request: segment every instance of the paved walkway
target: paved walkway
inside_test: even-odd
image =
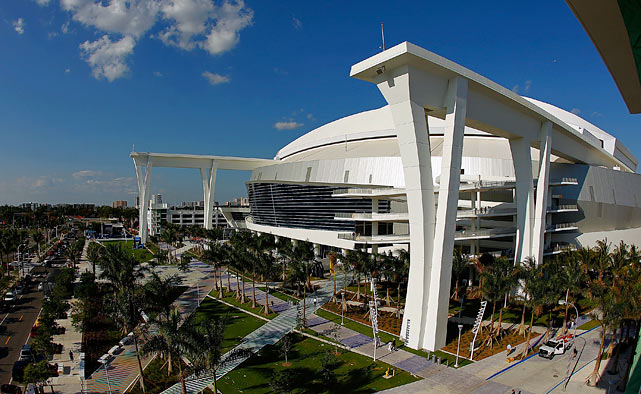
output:
[[[291,332],[296,325],[298,309],[292,307],[284,310],[279,315],[245,337],[240,344],[234,349],[242,349],[251,350],[254,354],[267,345],[273,345],[289,332]],[[325,281],[319,290],[313,293],[308,295],[305,300],[306,316],[310,318],[317,309],[331,298],[333,287],[332,281]],[[194,394],[198,393],[213,383],[213,377],[210,375],[199,377],[191,377],[187,379],[186,385],[188,394]],[[217,378],[219,379],[245,361],[248,357],[233,359],[217,372]],[[180,384],[176,384],[161,393],[162,394],[176,394],[181,393],[181,389]],[[316,305],[313,303],[314,298],[318,299]],[[258,298],[258,290],[255,290]],[[286,302],[279,300],[286,305]],[[224,359],[229,353],[223,356]],[[249,290],[251,293],[251,286]]]
[[[191,262],[189,273],[182,273],[174,266],[161,266],[156,268],[156,272],[166,275],[177,273],[182,277],[184,283],[191,286],[174,302],[182,314],[191,314],[213,288],[214,282],[210,267],[200,262]],[[127,345],[122,351],[109,365],[108,370],[111,393],[123,393],[139,376],[134,345]],[[107,376],[103,367],[99,367],[86,381],[86,393],[103,393],[108,392]],[[152,358],[145,358],[141,361],[145,367]]]
[[[496,382],[491,382],[458,369],[451,368],[420,356],[403,350],[390,351],[388,347],[383,344],[376,349],[376,358],[392,366],[423,378],[423,380],[396,388],[384,392],[404,394],[415,393],[511,393],[512,387]],[[372,358],[374,353],[374,343],[372,338],[318,316],[314,316],[307,321],[311,329],[317,332],[327,336],[330,331],[338,326],[338,338],[339,342],[354,352]],[[526,394],[526,390],[521,393]]]

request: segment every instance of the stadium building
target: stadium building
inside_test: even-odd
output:
[[[216,169],[251,170],[251,177],[246,183],[251,211],[245,222],[247,229],[315,243],[320,255],[334,248],[382,251],[409,248],[411,264],[401,335],[410,347],[434,350],[445,345],[453,247],[460,247],[468,254],[490,253],[506,255],[518,261],[531,257],[540,262],[546,256],[605,238],[613,242],[636,243],[641,235],[641,178],[636,172],[637,160],[617,138],[574,114],[543,102],[519,95],[459,65],[406,41],[352,66],[351,76],[376,85],[388,104],[380,108],[348,116],[313,130],[280,149],[272,160],[210,156],[133,152],[141,198],[140,217],[142,240],[146,240],[149,179],[152,167],[199,168],[203,182],[205,219],[212,216]]]

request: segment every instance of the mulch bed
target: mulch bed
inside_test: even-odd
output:
[[[395,335],[399,335],[402,322],[402,314],[400,318],[396,318],[394,313],[384,313],[379,311],[378,322],[379,329],[383,330]],[[371,323],[369,319],[369,307],[365,306],[361,308],[354,306],[348,305],[344,316],[364,324],[371,326]],[[331,302],[326,303],[323,308],[340,315],[341,311],[340,298],[337,303]]]
[[[482,359],[502,352],[506,354],[506,348],[509,343],[513,349],[518,345],[524,342],[527,338],[518,334],[517,330],[504,331],[503,336],[499,338],[498,344],[495,340],[493,347],[486,346],[489,328],[484,326],[483,329],[476,339],[475,344],[474,362]],[[469,359],[470,355],[470,345],[475,334],[469,329],[461,333],[460,352],[461,356]],[[448,343],[442,350],[456,355],[458,340],[458,330],[454,327],[456,334],[455,338]],[[516,351],[512,350],[511,358],[517,355]],[[533,333],[532,338],[537,336]]]

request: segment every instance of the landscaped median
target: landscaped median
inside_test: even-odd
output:
[[[281,342],[266,347],[219,380],[218,389],[225,393],[232,392],[255,393],[290,392],[295,388],[308,393],[346,392],[370,392],[383,390],[413,382],[419,379],[406,372],[396,369],[380,361],[374,362],[368,357],[340,349],[336,355],[335,347],[295,333],[292,337],[292,347],[288,354],[288,361],[286,365]],[[389,378],[384,378],[389,367]]]
[[[197,323],[205,319],[226,319],[227,323],[222,348],[223,353],[230,350],[239,344],[245,336],[262,326],[265,321],[217,301],[207,297],[201,304],[192,317]],[[168,374],[167,362],[159,358],[157,358],[145,368],[146,383],[147,381],[146,394],[155,394],[159,393],[175,384],[177,380],[178,367],[175,359],[172,374]],[[139,386],[135,384],[129,392],[133,394],[137,394],[142,393]]]
[[[141,263],[146,262],[153,258],[153,256],[151,252],[145,248],[137,249],[133,249],[133,240],[121,240],[117,241],[105,241],[101,243],[105,245],[111,244],[114,245],[118,245],[128,254],[133,253],[134,257]]]

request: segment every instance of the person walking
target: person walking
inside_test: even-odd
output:
[[[72,350],[69,350],[69,357],[70,361],[73,361],[73,354]]]
[[[317,299],[315,296],[313,300],[314,306],[315,308],[317,305]]]

